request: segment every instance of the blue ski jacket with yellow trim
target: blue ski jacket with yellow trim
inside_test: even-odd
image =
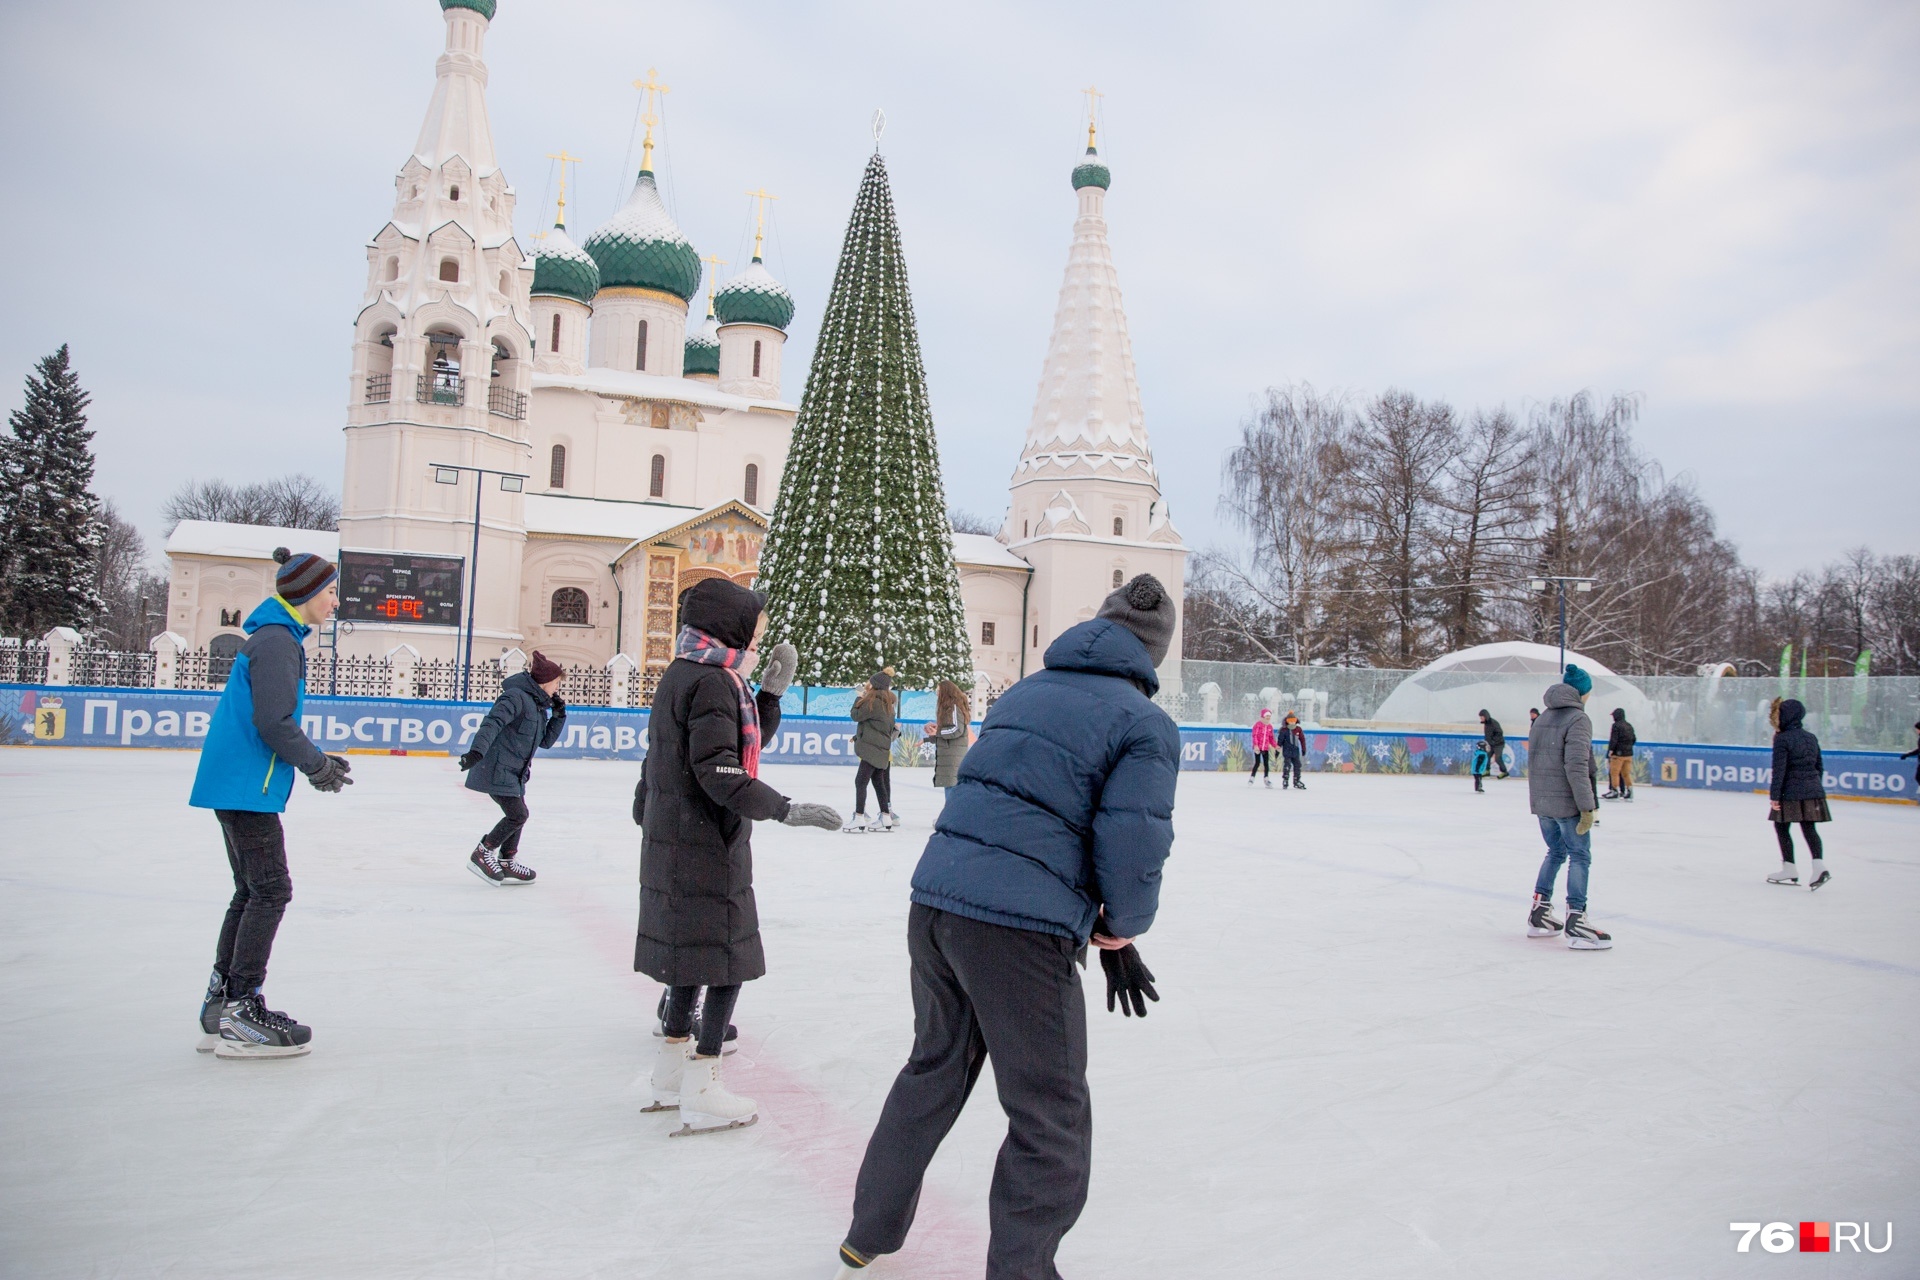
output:
[[[236,658],[205,738],[189,804],[197,808],[283,813],[298,770],[309,773],[321,766],[325,756],[300,728],[307,660],[303,643],[310,630],[287,601],[276,595],[262,602],[242,624],[249,637]]]

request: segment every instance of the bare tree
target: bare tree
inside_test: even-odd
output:
[[[999,532],[1000,522],[988,516],[956,507],[949,509],[949,521],[954,533],[985,535],[991,536]]]
[[[1446,593],[1440,601],[1442,623],[1450,649],[1482,644],[1514,623],[1515,581],[1525,573],[1538,506],[1534,491],[1533,457],[1529,437],[1503,407],[1492,412],[1476,411],[1468,422],[1456,453],[1447,465],[1439,498],[1438,581]]]
[[[151,638],[163,629],[168,589],[168,579],[148,568],[146,544],[136,528],[120,516],[110,500],[102,509],[102,535],[95,565],[95,583],[104,605],[89,631],[92,639],[106,648],[144,652]]]
[[[183,519],[332,531],[338,528],[339,500],[315,479],[297,473],[274,480],[233,487],[220,480],[192,480],[181,486],[161,508],[169,535]]]
[[[1440,481],[1457,445],[1458,427],[1451,407],[1441,402],[1422,402],[1404,391],[1390,390],[1373,401],[1342,447],[1345,512],[1351,524],[1352,549],[1362,569],[1362,580],[1374,588],[1376,606],[1385,612],[1390,625],[1392,662],[1402,667],[1419,665],[1426,655],[1428,626],[1436,611],[1431,588],[1437,555]]]

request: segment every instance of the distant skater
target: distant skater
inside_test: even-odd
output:
[[[1916,758],[1915,780],[1916,784],[1916,802],[1920,804],[1920,744],[1917,744],[1914,750],[1903,754],[1900,759]],[[1916,736],[1920,736],[1920,721],[1914,725]]]
[[[1278,748],[1278,740],[1272,720],[1272,709],[1263,709],[1251,729],[1253,764],[1249,779],[1249,786],[1265,771],[1266,787],[1272,788],[1270,757]],[[1283,789],[1285,784],[1285,776],[1283,771]]]
[[[924,726],[924,737],[934,745],[934,787],[949,790],[957,784],[959,770],[970,747],[971,735],[971,707],[967,694],[952,681],[943,679],[936,685],[936,719]]]
[[[1607,751],[1609,780],[1609,789],[1601,798],[1631,801],[1633,797],[1633,760],[1637,737],[1633,726],[1628,722],[1624,708],[1615,708],[1612,712],[1612,723]]]
[[[1489,753],[1490,761],[1502,780],[1509,777],[1505,756],[1506,744],[1503,726],[1485,708],[1478,711],[1478,717],[1483,727],[1483,738]]]
[[[1287,788],[1291,778],[1291,788],[1305,790],[1301,775],[1306,751],[1305,736],[1297,715],[1290,711],[1285,717],[1279,732],[1279,742],[1283,762],[1282,789]]]
[[[533,883],[537,874],[517,859],[521,836],[530,814],[525,798],[534,752],[552,747],[560,738],[566,723],[566,703],[557,691],[565,674],[557,664],[536,649],[528,669],[506,678],[501,693],[457,764],[466,773],[465,788],[491,796],[503,812],[500,820],[476,845],[467,861],[471,870],[486,882],[501,887]]]
[[[1798,822],[1812,858],[1809,889],[1819,889],[1833,878],[1825,867],[1823,845],[1816,824],[1832,821],[1824,785],[1824,759],[1817,737],[1803,727],[1805,708],[1797,699],[1775,699],[1768,716],[1776,729],[1773,745],[1769,819],[1773,822],[1782,859],[1781,869],[1767,878],[1769,883],[1795,885],[1799,883],[1791,827]]]
[[[893,741],[901,734],[897,722],[898,701],[891,688],[893,671],[890,667],[875,673],[857,693],[849,714],[856,724],[854,751],[860,762],[855,778],[855,810],[848,829],[852,831],[869,830],[866,808],[867,789],[871,782],[880,814],[872,829],[890,831],[897,827],[898,819],[891,806],[891,757]]]
[[[1483,782],[1489,771],[1491,755],[1490,744],[1483,739],[1476,743],[1471,760],[1471,770],[1475,792],[1484,794]]]
[[[189,804],[216,811],[235,887],[218,936],[213,969],[201,1009],[201,1050],[225,1058],[298,1057],[310,1052],[311,1030],[285,1013],[268,1010],[261,991],[276,933],[292,892],[281,820],[298,770],[319,791],[337,793],[352,782],[348,760],[323,753],[300,728],[306,675],[305,637],[336,611],[337,568],[320,556],[277,549],[276,593],[253,610],[242,627],[248,636],[235,660],[205,736]]]
[[[1567,664],[1564,680],[1545,690],[1546,711],[1534,721],[1529,741],[1529,798],[1548,850],[1538,873],[1529,922],[1529,937],[1565,936],[1569,948],[1598,950],[1612,947],[1611,935],[1594,928],[1587,918],[1587,897],[1590,863],[1590,834],[1597,812],[1591,722],[1583,705],[1592,688],[1592,678],[1575,664]],[[1552,917],[1551,905],[1561,865],[1567,868],[1567,917],[1564,923]]]

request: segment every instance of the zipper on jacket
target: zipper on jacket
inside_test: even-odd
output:
[[[262,795],[268,793],[271,785],[275,768],[277,764],[277,757],[270,757],[268,770],[262,788]]]

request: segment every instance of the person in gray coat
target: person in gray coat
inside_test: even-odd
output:
[[[940,680],[936,688],[936,718],[924,727],[924,737],[934,745],[934,785],[938,788],[951,788],[957,784],[959,770],[970,746],[971,734],[971,704],[964,691],[950,680]]]
[[[893,830],[899,822],[891,806],[891,757],[893,741],[901,734],[897,722],[898,701],[891,689],[893,671],[890,667],[876,673],[857,694],[849,715],[856,723],[853,747],[860,764],[855,777],[856,808],[848,829],[854,831],[867,830],[866,801],[868,785],[871,781],[880,811],[879,818],[872,829]]]
[[[565,727],[566,703],[557,691],[564,674],[560,666],[536,650],[528,670],[508,677],[499,696],[458,764],[466,774],[465,787],[492,796],[503,812],[501,820],[478,843],[469,857],[469,867],[482,879],[495,886],[526,885],[536,878],[534,871],[516,860],[520,837],[530,813],[524,798],[534,752],[557,743]]]
[[[1531,812],[1537,817],[1548,850],[1538,873],[1529,922],[1529,937],[1566,936],[1568,946],[1575,949],[1610,949],[1611,936],[1594,928],[1586,918],[1591,831],[1598,807],[1594,784],[1593,727],[1583,705],[1592,688],[1592,678],[1576,664],[1567,664],[1564,681],[1547,688],[1544,697],[1546,709],[1533,723],[1529,738],[1529,791]],[[1562,863],[1568,867],[1567,899],[1568,915],[1564,925],[1551,915],[1551,902]]]

